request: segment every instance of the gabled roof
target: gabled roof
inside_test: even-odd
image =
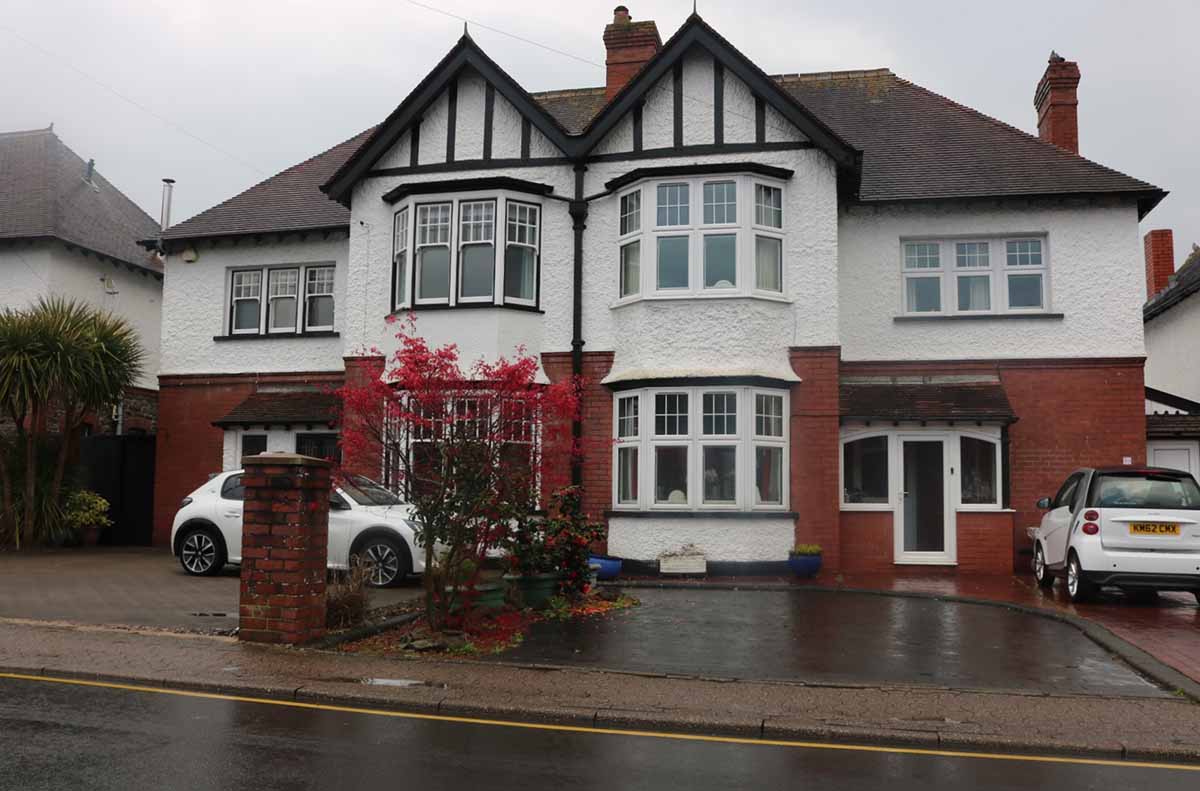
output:
[[[320,187],[363,143],[376,128],[372,127],[315,156],[255,185],[230,199],[167,229],[162,235],[164,241],[235,235],[341,228],[349,225],[349,209],[320,193]],[[147,238],[144,243],[152,245],[156,240]]]
[[[1148,321],[1160,315],[1192,295],[1200,291],[1200,255],[1196,255],[1184,264],[1175,274],[1171,283],[1168,287],[1157,294],[1144,305],[1143,312],[1144,321]]]
[[[479,48],[470,36],[465,33],[456,44],[403,101],[374,131],[321,188],[332,198],[346,204],[349,191],[362,175],[389,150],[465,68],[473,68],[524,116],[561,150],[568,154],[571,148],[566,131],[531,95]]]
[[[86,181],[87,163],[61,141],[51,128],[34,130],[0,133],[0,239],[54,238],[126,264],[158,273],[162,272],[161,262],[137,245],[138,240],[158,233],[158,223],[93,168],[91,182]]]

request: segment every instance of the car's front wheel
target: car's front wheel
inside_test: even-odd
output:
[[[385,536],[373,536],[363,542],[355,554],[359,562],[364,562],[370,565],[368,584],[372,587],[393,587],[402,583],[407,576],[412,573],[411,564],[408,553],[398,540]]]
[[[219,574],[226,562],[226,551],[220,538],[213,528],[205,526],[197,526],[187,529],[180,539],[179,560],[186,574],[197,576],[211,576]]]
[[[1039,586],[1044,589],[1048,589],[1052,587],[1054,583],[1054,576],[1048,568],[1042,547],[1039,543],[1035,549],[1033,565],[1034,569],[1035,578]]]
[[[1093,598],[1096,592],[1095,584],[1086,579],[1077,555],[1072,553],[1069,558],[1067,568],[1067,588],[1069,596],[1072,602],[1085,602]]]

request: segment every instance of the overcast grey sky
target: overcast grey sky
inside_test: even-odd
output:
[[[600,84],[604,82],[602,31],[617,2],[527,0],[191,0],[4,0],[0,33],[0,132],[53,124],[64,141],[157,218],[161,177],[177,179],[174,221],[184,219],[375,124],[388,114],[457,40],[463,23],[431,8],[477,21],[471,36],[529,91]],[[1097,2],[1093,0],[974,2],[931,0],[840,2],[745,0],[699,0],[700,14],[768,73],[888,67],[899,75],[1028,131],[1037,132],[1032,96],[1051,48],[1080,64],[1080,142],[1083,155],[1171,191],[1142,228],[1174,228],[1178,262],[1200,235],[1200,157],[1196,156],[1200,109],[1192,93],[1200,78],[1193,38],[1200,27],[1200,2]],[[666,40],[691,12],[692,0],[631,0],[634,19],[654,19]],[[571,58],[486,29],[484,24],[576,56]]]

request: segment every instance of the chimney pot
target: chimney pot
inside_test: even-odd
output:
[[[1172,229],[1157,229],[1147,233],[1144,238],[1144,252],[1146,276],[1147,300],[1152,299],[1159,293],[1171,285],[1174,280],[1174,257],[1173,234]]]
[[[603,37],[607,52],[606,63],[607,70],[606,89],[606,99],[611,100],[641,69],[661,49],[662,43],[656,24],[652,21],[634,22],[626,6],[620,5],[614,9],[613,22],[606,26]]]
[[[1039,138],[1075,154],[1079,153],[1077,88],[1081,77],[1077,62],[1066,60],[1056,52],[1052,51],[1045,71],[1035,91],[1034,104],[1037,111]]]

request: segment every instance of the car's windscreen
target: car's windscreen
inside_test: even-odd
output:
[[[1119,508],[1200,509],[1200,485],[1190,476],[1157,475],[1144,473],[1132,474],[1118,474],[1100,474],[1093,490],[1092,505],[1096,507]]]
[[[382,505],[387,506],[400,504],[404,502],[395,494],[380,484],[362,476],[350,476],[341,482],[339,488],[359,505]]]

